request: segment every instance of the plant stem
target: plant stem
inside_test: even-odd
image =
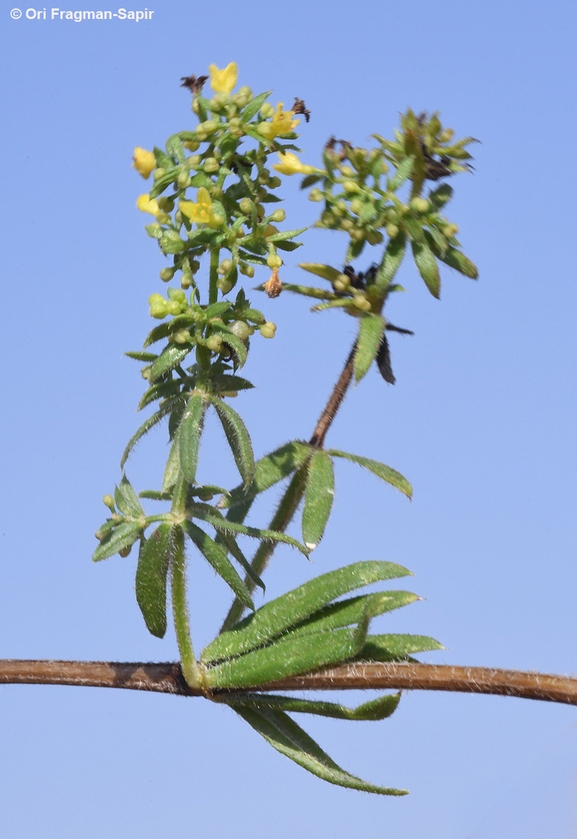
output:
[[[218,296],[218,290],[217,286],[219,258],[219,249],[211,250],[210,261],[209,288],[209,305],[217,302]]]
[[[573,705],[577,705],[577,678],[548,674],[491,668],[413,663],[365,663],[359,662],[326,669],[316,673],[289,678],[265,685],[257,685],[254,689],[259,691],[377,689],[427,690],[509,696]],[[156,663],[143,663],[13,660],[0,660],[0,684],[31,684],[85,686],[149,691],[185,696],[207,695],[200,687],[190,687],[185,680],[180,665],[174,662]],[[227,691],[221,691],[214,696],[223,696]]]
[[[327,433],[343,401],[352,379],[354,366],[354,358],[356,350],[356,341],[349,354],[343,369],[335,385],[327,403],[320,416],[310,440],[310,445],[320,448],[324,445],[324,441]]]

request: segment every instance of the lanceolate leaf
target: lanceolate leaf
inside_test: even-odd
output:
[[[378,269],[375,281],[376,286],[383,294],[387,291],[402,262],[405,254],[406,244],[406,234],[400,231],[397,236],[389,241],[382,262]]]
[[[158,358],[153,363],[150,372],[150,381],[153,382],[159,377],[173,369],[184,360],[191,350],[191,347],[183,347],[177,344],[169,344],[162,352]]]
[[[307,548],[312,551],[319,543],[323,535],[331,510],[334,498],[334,471],[332,461],[329,455],[321,450],[315,450],[311,458],[308,469],[302,523],[303,540]]]
[[[203,653],[203,660],[207,663],[243,653],[261,646],[312,615],[316,611],[347,592],[379,581],[405,576],[411,573],[407,569],[393,563],[377,561],[366,561],[353,564],[322,575],[264,605],[256,612],[221,634],[206,647]]]
[[[443,262],[460,273],[469,278],[474,279],[478,279],[478,270],[474,263],[460,251],[452,246],[448,246],[444,252],[440,251],[429,231],[425,231],[425,235],[435,255]]]
[[[114,496],[116,505],[121,513],[127,516],[136,517],[145,515],[144,511],[134,490],[127,478],[123,475],[120,485],[115,488]]]
[[[271,645],[257,649],[240,656],[229,659],[208,668],[205,673],[205,681],[210,688],[254,688],[266,683],[316,670],[324,666],[340,663],[356,656],[362,648],[365,640],[368,620],[364,620],[360,625],[350,628],[344,628],[293,637],[290,631],[280,639],[276,639]]]
[[[361,317],[356,349],[354,359],[354,370],[356,382],[359,382],[366,374],[377,355],[385,330],[385,320],[381,315],[368,313]]]
[[[135,522],[125,522],[117,526],[108,537],[103,540],[99,546],[94,552],[92,558],[95,561],[103,560],[131,546],[140,536],[144,528],[144,524]]]
[[[368,635],[364,645],[356,657],[356,660],[371,661],[387,661],[405,659],[414,653],[432,650],[441,650],[446,648],[433,638],[427,636],[400,634],[381,634],[379,635]]]
[[[236,707],[235,711],[277,750],[313,774],[328,782],[345,787],[385,795],[405,795],[409,791],[381,787],[365,782],[359,778],[348,773],[336,764],[318,745],[314,740],[283,711],[275,710],[260,710],[246,707],[242,708]]]
[[[178,444],[180,467],[183,475],[189,483],[194,483],[196,479],[196,471],[198,463],[199,446],[204,424],[204,419],[208,403],[204,396],[200,393],[196,393],[190,398],[178,430]]]
[[[332,282],[340,276],[341,272],[335,268],[324,264],[310,263],[300,263],[299,267],[306,271],[329,281]]]
[[[248,122],[258,111],[264,102],[268,97],[272,91],[268,91],[258,95],[251,100],[244,109],[241,114],[241,118],[244,122]]]
[[[332,629],[357,623],[363,619],[366,614],[370,619],[419,600],[418,596],[410,592],[395,590],[349,598],[330,604],[315,612],[307,619],[293,628],[292,632],[304,634],[308,632],[328,631]]]
[[[234,457],[237,466],[246,487],[253,480],[255,473],[255,466],[253,450],[249,434],[244,423],[238,413],[222,400],[217,397],[212,397],[211,401],[221,422],[228,442]]]
[[[272,530],[253,527],[248,526],[228,520],[220,514],[218,510],[207,505],[203,505],[206,509],[202,509],[200,505],[195,505],[195,510],[194,515],[210,523],[215,529],[221,533],[237,533],[258,539],[264,541],[277,542],[281,542],[295,547],[306,556],[308,556],[308,550],[295,539],[281,532]]]
[[[408,481],[398,472],[379,462],[371,459],[331,449],[326,451],[328,455],[341,457],[356,463],[361,466],[367,469],[402,492],[408,497],[412,498],[412,488]]]
[[[122,456],[120,464],[122,469],[131,451],[137,442],[152,428],[166,416],[179,407],[186,397],[181,394],[166,400],[160,408],[144,422],[131,438],[128,443]]]
[[[252,500],[256,495],[268,489],[278,482],[286,478],[297,469],[302,466],[311,453],[311,448],[308,443],[297,441],[291,441],[258,460],[255,465],[255,476],[249,487],[239,486],[232,490],[229,497],[219,502],[219,506],[231,508],[231,515],[236,506],[246,504],[248,499]],[[242,518],[232,517],[236,521],[241,521],[245,518],[243,514]]]
[[[143,540],[141,544],[136,575],[136,598],[148,629],[153,635],[162,638],[166,631],[167,623],[166,610],[167,588],[167,575],[170,563],[174,553],[173,526],[167,523],[163,523],[155,530],[147,540]]]
[[[161,488],[163,492],[170,492],[174,486],[180,474],[179,438],[177,432],[171,446],[165,469]]]
[[[440,276],[438,266],[434,254],[425,242],[419,242],[412,239],[411,243],[414,259],[420,274],[432,295],[438,299],[440,296]]]
[[[246,586],[223,550],[213,539],[191,521],[184,521],[183,526],[186,533],[206,559],[229,586],[237,597],[247,608],[254,609],[254,604]]]
[[[278,710],[286,712],[306,713],[339,719],[361,721],[377,721],[389,717],[396,709],[400,700],[400,693],[384,695],[352,709],[342,705],[330,702],[298,699],[293,697],[277,695],[252,693],[244,693],[240,695],[229,695],[218,700],[235,708],[239,706],[253,708],[260,710]]]

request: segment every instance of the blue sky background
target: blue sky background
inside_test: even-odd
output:
[[[273,102],[305,98],[313,119],[300,127],[305,160],[314,164],[330,134],[368,145],[372,131],[390,135],[402,110],[439,110],[446,125],[478,138],[474,175],[455,178],[456,198],[448,208],[466,252],[481,268],[478,284],[445,269],[441,303],[431,298],[408,260],[401,273],[409,293],[394,301],[392,320],[416,332],[413,338],[392,337],[395,388],[372,372],[348,398],[329,438],[330,445],[382,460],[407,475],[416,490],[412,504],[351,464],[340,464],[332,524],[311,565],[296,552],[279,551],[267,581],[270,597],[336,566],[363,559],[388,559],[408,566],[417,576],[399,582],[427,599],[382,619],[381,630],[433,634],[448,650],[422,656],[427,661],[571,673],[577,672],[575,461],[576,269],[575,49],[577,13],[573,2],[382,2],[202,3],[192,1],[159,4],[151,21],[70,22],[13,20],[5,3],[0,18],[5,45],[2,54],[2,330],[0,653],[1,657],[164,661],[177,657],[172,636],[161,642],[147,634],[133,597],[134,556],[92,565],[93,534],[107,513],[100,500],[119,478],[118,457],[139,420],[134,410],[144,387],[136,365],[122,354],[139,347],[150,326],[146,298],[162,288],[157,272],[165,265],[134,204],[144,184],[130,166],[133,147],[162,145],[169,134],[196,125],[179,77],[237,60],[242,84],[274,91]],[[282,839],[363,836],[441,839],[568,839],[577,835],[577,709],[500,697],[407,693],[394,717],[380,723],[304,722],[338,763],[372,781],[412,790],[404,799],[386,799],[328,786],[277,754],[229,710],[202,701],[108,690],[6,685],[0,692],[0,823],[10,839],[145,839],[171,833]],[[260,455],[290,438],[308,437],[352,342],[354,322],[336,312],[312,315],[303,299],[256,300],[279,326],[275,341],[254,340],[247,374],[259,387],[238,401]],[[212,638],[230,599],[224,586],[196,561],[191,571],[192,619],[197,649]],[[285,280],[299,281],[298,260],[341,262],[345,246],[336,233],[310,232],[282,270]],[[166,452],[164,430],[141,443],[127,472],[138,489],[158,485]],[[201,478],[231,485],[236,479],[216,428],[208,428]],[[287,227],[312,222],[316,210],[290,181],[287,185]]]

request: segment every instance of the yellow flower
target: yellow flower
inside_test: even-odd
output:
[[[141,194],[137,200],[136,204],[139,210],[155,215],[160,211],[158,204],[156,200],[150,198],[149,194]]]
[[[294,111],[282,111],[283,103],[278,103],[276,112],[273,116],[271,122],[263,122],[258,127],[259,133],[267,139],[271,140],[280,135],[290,133],[299,124],[300,120],[293,119],[294,115]]]
[[[218,227],[223,223],[223,219],[218,215],[214,213],[213,205],[209,194],[206,188],[202,187],[198,190],[196,203],[189,201],[180,201],[179,206],[180,210],[192,221],[198,224],[207,224],[212,228]]]
[[[216,65],[212,64],[209,67],[211,88],[217,93],[222,92],[229,94],[235,86],[237,82],[237,66],[235,62],[231,62],[228,66],[223,69],[219,69]]]
[[[134,150],[133,161],[133,166],[142,177],[146,179],[150,176],[151,172],[156,168],[156,160],[153,152],[148,151],[140,147],[136,147]]]
[[[287,152],[286,154],[278,153],[280,163],[274,164],[272,168],[284,175],[301,174],[309,174],[316,171],[314,167],[301,163],[297,156],[293,153]]]

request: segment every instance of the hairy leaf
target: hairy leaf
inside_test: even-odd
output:
[[[376,357],[385,331],[385,321],[381,314],[366,313],[361,317],[356,349],[354,359],[354,370],[356,383],[358,382],[365,376]]]
[[[332,461],[329,455],[321,450],[316,450],[312,455],[308,467],[302,523],[303,540],[308,550],[313,550],[318,544],[322,538],[330,515],[334,498],[334,471]]]
[[[93,561],[98,561],[106,559],[122,550],[131,546],[140,536],[144,528],[143,523],[129,522],[125,522],[117,526],[102,540],[100,544],[94,552],[92,557]]]
[[[356,463],[361,466],[367,469],[402,492],[408,497],[412,498],[412,488],[408,481],[398,472],[385,465],[369,458],[363,457],[332,449],[326,451],[331,456],[341,457]]]
[[[387,661],[405,659],[414,653],[431,650],[441,650],[446,648],[433,638],[427,636],[400,634],[380,634],[378,635],[368,635],[364,645],[356,657],[357,660],[370,661]]]
[[[174,529],[171,524],[163,523],[155,530],[147,540],[142,540],[139,555],[136,577],[136,598],[147,627],[150,633],[157,637],[164,637],[167,626],[166,606],[167,596],[167,575],[170,563],[174,553]]]
[[[212,396],[211,401],[220,420],[236,464],[246,486],[252,482],[255,474],[255,466],[253,449],[248,431],[243,421],[237,412],[221,399]]]
[[[248,589],[223,550],[209,535],[191,521],[185,521],[183,525],[185,532],[214,569],[230,587],[236,596],[247,608],[254,609],[254,605]]]
[[[125,449],[120,462],[121,469],[123,468],[130,453],[138,441],[149,431],[166,416],[183,403],[186,398],[183,394],[178,394],[177,396],[167,399],[159,409],[145,421],[130,439]]]
[[[120,485],[115,488],[114,496],[116,505],[121,513],[127,516],[134,517],[138,517],[145,514],[143,509],[133,488],[125,475],[123,475]]]
[[[204,425],[204,420],[208,403],[204,395],[195,392],[187,404],[183,417],[178,430],[178,445],[180,468],[185,479],[190,483],[195,483],[200,441]]]
[[[414,259],[420,274],[432,295],[436,298],[440,298],[440,277],[437,263],[434,254],[425,242],[419,242],[412,239],[411,243]]]
[[[300,699],[288,696],[253,693],[244,693],[240,695],[228,695],[217,700],[236,708],[237,706],[253,708],[260,710],[277,710],[289,712],[305,713],[339,719],[361,721],[377,721],[389,717],[396,709],[400,700],[401,693],[383,695],[352,709],[342,705],[329,702]]]

